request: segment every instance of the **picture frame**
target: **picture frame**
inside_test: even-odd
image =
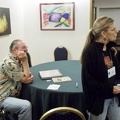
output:
[[[69,2],[65,3],[41,3],[40,6],[40,29],[43,30],[75,30],[75,3],[73,2]]]
[[[0,7],[0,36],[11,34],[11,30],[10,17],[10,10],[11,9],[7,8]]]

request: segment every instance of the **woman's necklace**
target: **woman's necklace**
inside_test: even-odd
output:
[[[102,52],[102,54],[104,58],[105,66],[106,64],[107,68],[111,68],[113,65],[113,63],[111,53],[109,49],[109,53],[108,55],[107,51]],[[110,56],[109,57],[109,55],[110,55]]]

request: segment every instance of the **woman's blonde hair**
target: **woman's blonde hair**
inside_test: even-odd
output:
[[[87,46],[91,43],[97,40],[97,37],[98,39],[101,35],[102,30],[103,31],[107,31],[109,29],[110,25],[112,25],[114,21],[113,19],[106,16],[102,16],[98,18],[97,18],[93,24],[93,26],[88,33],[84,47],[80,58],[80,62],[82,63],[82,57]]]

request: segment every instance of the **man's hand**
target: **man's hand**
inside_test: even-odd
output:
[[[17,56],[19,59],[20,60],[23,62],[24,61],[27,59],[27,56],[25,52],[23,51],[18,51]]]
[[[30,77],[24,82],[29,83],[33,82],[34,77],[30,72]]]

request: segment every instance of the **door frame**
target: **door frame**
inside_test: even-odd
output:
[[[94,0],[90,0],[90,27],[91,29],[94,21]]]

